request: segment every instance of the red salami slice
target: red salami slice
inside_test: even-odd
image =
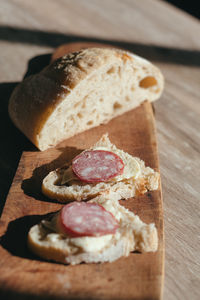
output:
[[[72,237],[93,236],[100,236],[110,234],[114,234],[118,226],[118,222],[112,214],[108,211],[104,209],[104,207],[95,203],[77,202],[73,202],[66,205],[62,208],[60,215],[60,221],[62,230],[66,233]]]
[[[105,182],[114,177],[123,173],[124,164],[121,158],[113,152],[101,150],[88,150],[75,157],[72,162],[72,169],[76,176],[82,181],[90,183],[101,182]]]

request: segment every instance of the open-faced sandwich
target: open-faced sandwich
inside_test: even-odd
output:
[[[149,190],[157,190],[159,183],[159,173],[149,167],[145,167],[144,163],[141,159],[134,157],[113,145],[110,141],[106,133],[94,146],[89,149],[84,151],[74,158],[71,163],[49,173],[44,179],[42,185],[42,190],[44,194],[50,198],[55,199],[61,202],[67,202],[71,200],[75,200],[79,201],[93,198],[98,195],[110,191],[115,192],[118,199],[125,199],[143,194]]]
[[[106,262],[111,262],[123,256],[128,256],[131,251],[147,252],[156,251],[158,246],[158,238],[156,228],[154,224],[144,224],[137,215],[120,205],[115,198],[116,194],[109,193],[105,196],[99,196],[88,202],[73,202],[66,205],[58,212],[54,214],[49,220],[43,220],[38,224],[33,226],[30,230],[28,236],[28,245],[32,252],[45,259],[52,260],[67,264],[77,264],[83,262],[89,263]]]

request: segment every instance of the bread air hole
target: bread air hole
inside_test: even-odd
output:
[[[115,73],[115,67],[111,67],[107,72],[107,74],[110,74]]]
[[[87,122],[87,124],[88,126],[93,124],[93,121],[91,120]]]
[[[140,81],[139,86],[146,89],[147,88],[149,88],[157,84],[157,79],[156,81],[155,77],[151,76],[148,76],[144,78]]]
[[[130,100],[129,96],[126,96],[125,99],[128,103]]]
[[[118,74],[121,79],[121,67],[119,65],[118,70]]]
[[[77,108],[80,104],[80,102],[77,102],[74,106],[74,108]]]
[[[135,87],[133,85],[131,88],[132,93],[133,92],[135,91]]]
[[[81,108],[84,109],[86,108],[86,102],[88,98],[88,95],[86,95],[81,102],[82,102],[82,104]]]
[[[81,113],[79,113],[77,114],[78,118],[81,118],[79,119],[83,118],[83,115]]]
[[[116,102],[113,104],[113,109],[116,110],[121,108],[122,106],[120,103]]]

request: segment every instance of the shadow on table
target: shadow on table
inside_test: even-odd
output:
[[[38,223],[42,220],[46,218],[49,218],[52,214],[51,212],[50,214],[42,215],[32,215],[21,217],[9,223],[6,233],[0,238],[0,245],[12,254],[12,255],[17,256],[22,258],[37,259],[37,257],[31,253],[28,249],[27,244],[27,236],[29,231],[31,227]]]
[[[36,200],[45,201],[58,202],[55,200],[51,199],[51,200],[42,194],[41,189],[41,184],[43,180],[49,173],[50,172],[58,168],[65,166],[64,168],[67,168],[72,158],[79,154],[82,150],[78,149],[74,147],[67,147],[63,148],[58,148],[58,149],[61,153],[58,157],[49,163],[35,168],[30,178],[23,180],[21,187],[25,194],[32,197],[36,199]]]
[[[0,104],[0,138],[1,142],[0,153],[0,168],[1,172],[0,183],[0,192],[1,196],[0,201],[0,215],[2,210],[9,187],[10,187],[11,181],[15,173],[20,156],[22,151],[28,144],[27,140],[15,127],[12,123],[8,115],[8,101],[13,90],[17,84],[16,82],[12,83],[0,83],[0,99],[1,97]]]
[[[11,182],[16,170],[22,151],[38,151],[27,138],[16,128],[12,122],[9,117],[8,110],[8,102],[13,90],[17,86],[18,82],[12,82],[10,83],[0,83],[0,138],[1,142],[0,153],[0,169],[2,175],[0,179],[0,191],[1,195],[0,202],[0,216],[2,211],[5,201],[6,196],[8,192]],[[45,66],[48,64],[48,60],[50,59],[50,55],[42,55],[34,58],[29,61],[28,67],[26,72],[25,77],[38,72]]]
[[[55,296],[44,293],[40,295],[36,294],[35,295],[27,292],[12,290],[5,289],[5,287],[2,287],[1,291],[0,289],[0,299],[2,300],[58,300],[58,298],[56,299]],[[80,300],[80,297],[79,299],[74,297],[73,296],[73,300]],[[94,299],[89,299],[89,298],[86,300],[96,300]],[[61,300],[63,299],[64,300],[64,298],[59,298]],[[37,286],[36,289],[37,291]],[[69,297],[68,299],[70,299]],[[148,298],[147,300],[149,300]]]
[[[155,61],[166,63],[171,63],[187,65],[194,66],[200,66],[200,51],[193,50],[187,49],[182,49],[148,44],[144,44],[136,42],[130,42],[115,40],[107,39],[109,40],[104,39],[65,34],[56,32],[52,32],[35,30],[13,27],[7,26],[0,26],[0,40],[8,41],[14,43],[23,43],[42,46],[46,46],[55,48],[64,43],[77,42],[89,42],[108,43],[114,46],[120,47],[129,50],[150,60]]]

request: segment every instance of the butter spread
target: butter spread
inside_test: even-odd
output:
[[[89,237],[71,238],[69,243],[80,248],[85,252],[96,252],[102,250],[111,240],[113,236],[112,234],[108,234],[110,235],[106,235],[99,237]]]

